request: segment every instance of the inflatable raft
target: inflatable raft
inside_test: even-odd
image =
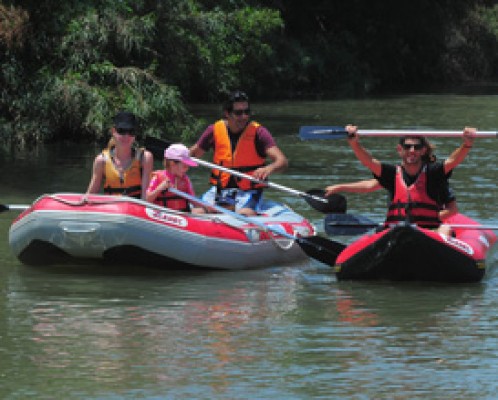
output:
[[[457,214],[445,222],[453,227],[456,236],[447,236],[432,230],[419,228],[410,224],[401,224],[362,236],[344,249],[338,256],[334,268],[338,280],[365,280],[382,279],[398,281],[473,282],[479,281],[484,277],[486,269],[486,255],[497,239],[493,231],[480,226],[476,221],[461,214]]]
[[[16,257],[23,263],[31,265],[45,265],[94,260],[132,264],[158,265],[165,268],[194,267],[239,270],[299,262],[308,258],[295,240],[289,239],[289,235],[302,237],[315,236],[314,226],[307,220],[283,204],[267,201],[262,214],[254,218],[258,224],[241,221],[227,214],[191,214],[160,207],[150,203],[127,197],[60,193],[41,196],[15,219],[9,230],[9,245]],[[269,226],[271,230],[262,229],[262,224]]]

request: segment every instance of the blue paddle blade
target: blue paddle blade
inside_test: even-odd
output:
[[[347,133],[343,127],[339,126],[301,126],[299,133],[300,140],[332,139],[341,139],[347,137]]]
[[[365,233],[373,229],[378,227],[382,224],[376,223],[363,215],[343,214],[327,214],[324,220],[324,228],[327,235],[334,236],[341,235],[352,236]]]

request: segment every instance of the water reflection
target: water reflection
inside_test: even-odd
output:
[[[410,398],[421,396],[452,398],[463,398],[470,393],[490,394],[486,387],[466,386],[473,379],[479,378],[482,365],[491,362],[494,357],[485,350],[489,337],[495,338],[498,319],[488,309],[491,304],[496,304],[495,294],[491,294],[486,284],[451,286],[447,285],[368,283],[348,283],[340,282],[333,286],[323,287],[321,295],[307,298],[305,303],[300,305],[300,309],[316,310],[321,304],[322,316],[311,319],[302,320],[301,350],[303,357],[310,366],[320,366],[313,381],[319,395],[326,396],[325,392],[319,390],[321,384],[325,387],[326,378],[335,377],[335,393],[356,397],[360,393],[367,393],[374,398],[391,398],[394,392]],[[452,379],[451,371],[465,371],[465,383]],[[444,389],[434,377],[434,373],[445,380]]]
[[[335,395],[350,397],[364,392],[383,399],[396,392],[417,397],[422,386],[431,394],[444,392],[452,398],[487,393],[486,387],[464,386],[440,389],[431,374],[443,374],[446,382],[458,383],[450,378],[455,370],[475,378],[482,373],[482,366],[493,362],[493,355],[487,351],[498,329],[496,284],[491,279],[477,285],[449,285],[367,282],[336,282],[331,269],[314,263],[293,268],[278,268],[256,271],[157,274],[153,276],[142,274],[100,274],[53,268],[49,271],[20,266],[8,276],[5,307],[8,341],[0,372],[8,376],[21,369],[25,372],[17,377],[15,387],[33,387],[32,393],[43,393],[46,397],[67,394],[67,382],[83,397],[102,397],[103,393],[127,391],[122,397],[133,398],[133,387],[140,387],[142,397],[162,396],[166,392],[173,398],[238,398],[241,389],[250,397],[276,394],[282,398],[303,398],[330,396],[332,380]],[[37,385],[48,381],[59,381],[49,388]]]
[[[416,283],[398,283],[394,285],[386,282],[351,284],[343,284],[341,281],[338,285],[337,302],[337,311],[340,321],[346,321],[352,325],[365,326],[386,325],[404,327],[407,320],[412,326],[418,319],[424,324],[438,323],[440,314],[447,314],[448,310],[455,309],[471,300],[478,301],[484,292],[485,286],[481,284],[471,285],[443,285]]]
[[[148,277],[113,276],[84,274],[54,273],[40,286],[41,271],[23,267],[10,276],[9,295],[6,306],[9,335],[29,338],[21,348],[16,346],[17,358],[24,359],[23,367],[39,380],[48,379],[57,373],[59,380],[76,370],[87,386],[92,382],[100,388],[132,385],[138,370],[142,371],[139,378],[141,387],[152,387],[158,383],[181,387],[195,386],[184,371],[195,371],[198,388],[205,386],[214,394],[224,392],[238,373],[236,369],[262,361],[259,353],[252,348],[252,340],[266,334],[271,324],[297,308],[296,292],[299,288],[298,277],[303,271],[290,268],[239,273],[234,281],[234,274],[221,272],[206,274],[189,273]]]

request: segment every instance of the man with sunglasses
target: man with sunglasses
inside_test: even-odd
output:
[[[335,193],[347,192],[352,193],[367,193],[374,192],[383,188],[382,186],[376,178],[372,178],[353,182],[342,183],[326,186],[324,195],[327,197]],[[439,218],[443,223],[445,220],[458,213],[458,209],[454,193],[447,180],[445,185],[438,186],[437,203],[443,205],[439,212]],[[446,230],[444,225],[441,225],[439,230],[443,233],[449,235],[451,232],[450,226]],[[390,204],[392,200],[392,196],[388,203]]]
[[[451,213],[455,213],[456,205],[454,196],[449,188],[448,180],[453,169],[463,161],[473,145],[476,129],[467,127],[463,130],[463,143],[444,162],[436,162],[433,154],[433,148],[424,136],[406,136],[401,138],[396,150],[401,158],[401,164],[397,166],[381,162],[374,158],[359,142],[356,126],[349,125],[345,128],[348,133],[348,141],[356,156],[364,166],[370,169],[381,186],[389,191],[391,202],[387,214],[386,225],[403,221],[409,216],[411,222],[425,228],[437,228],[444,233],[449,233],[449,228],[441,224],[441,220],[445,213],[440,213],[450,204],[452,208]],[[440,194],[445,194],[444,199]]]
[[[150,177],[153,167],[153,157],[150,152],[142,148],[138,148],[135,141],[138,125],[135,115],[129,112],[120,112],[114,116],[111,131],[112,136],[106,149],[96,156],[93,166],[92,175],[87,191],[88,194],[93,193],[98,193],[103,183],[104,194],[119,195],[126,195],[132,197],[145,199]]]
[[[287,158],[277,146],[275,141],[268,129],[256,122],[251,120],[251,113],[248,95],[240,90],[231,93],[223,108],[223,118],[208,126],[197,142],[190,149],[190,154],[195,157],[201,157],[206,152],[213,148],[213,163],[231,169],[250,175],[261,181],[266,180],[271,174],[284,170],[288,164]],[[241,214],[250,215],[256,215],[262,198],[262,190],[266,185],[253,182],[216,169],[212,169],[210,179],[211,189],[203,195],[203,199],[208,202],[230,207]],[[270,158],[272,163],[266,164],[266,158]]]

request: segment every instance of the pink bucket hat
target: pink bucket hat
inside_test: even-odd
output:
[[[182,144],[172,144],[165,150],[164,154],[164,158],[173,160],[177,160],[189,166],[195,166],[199,165],[189,156],[189,151],[187,147]]]

